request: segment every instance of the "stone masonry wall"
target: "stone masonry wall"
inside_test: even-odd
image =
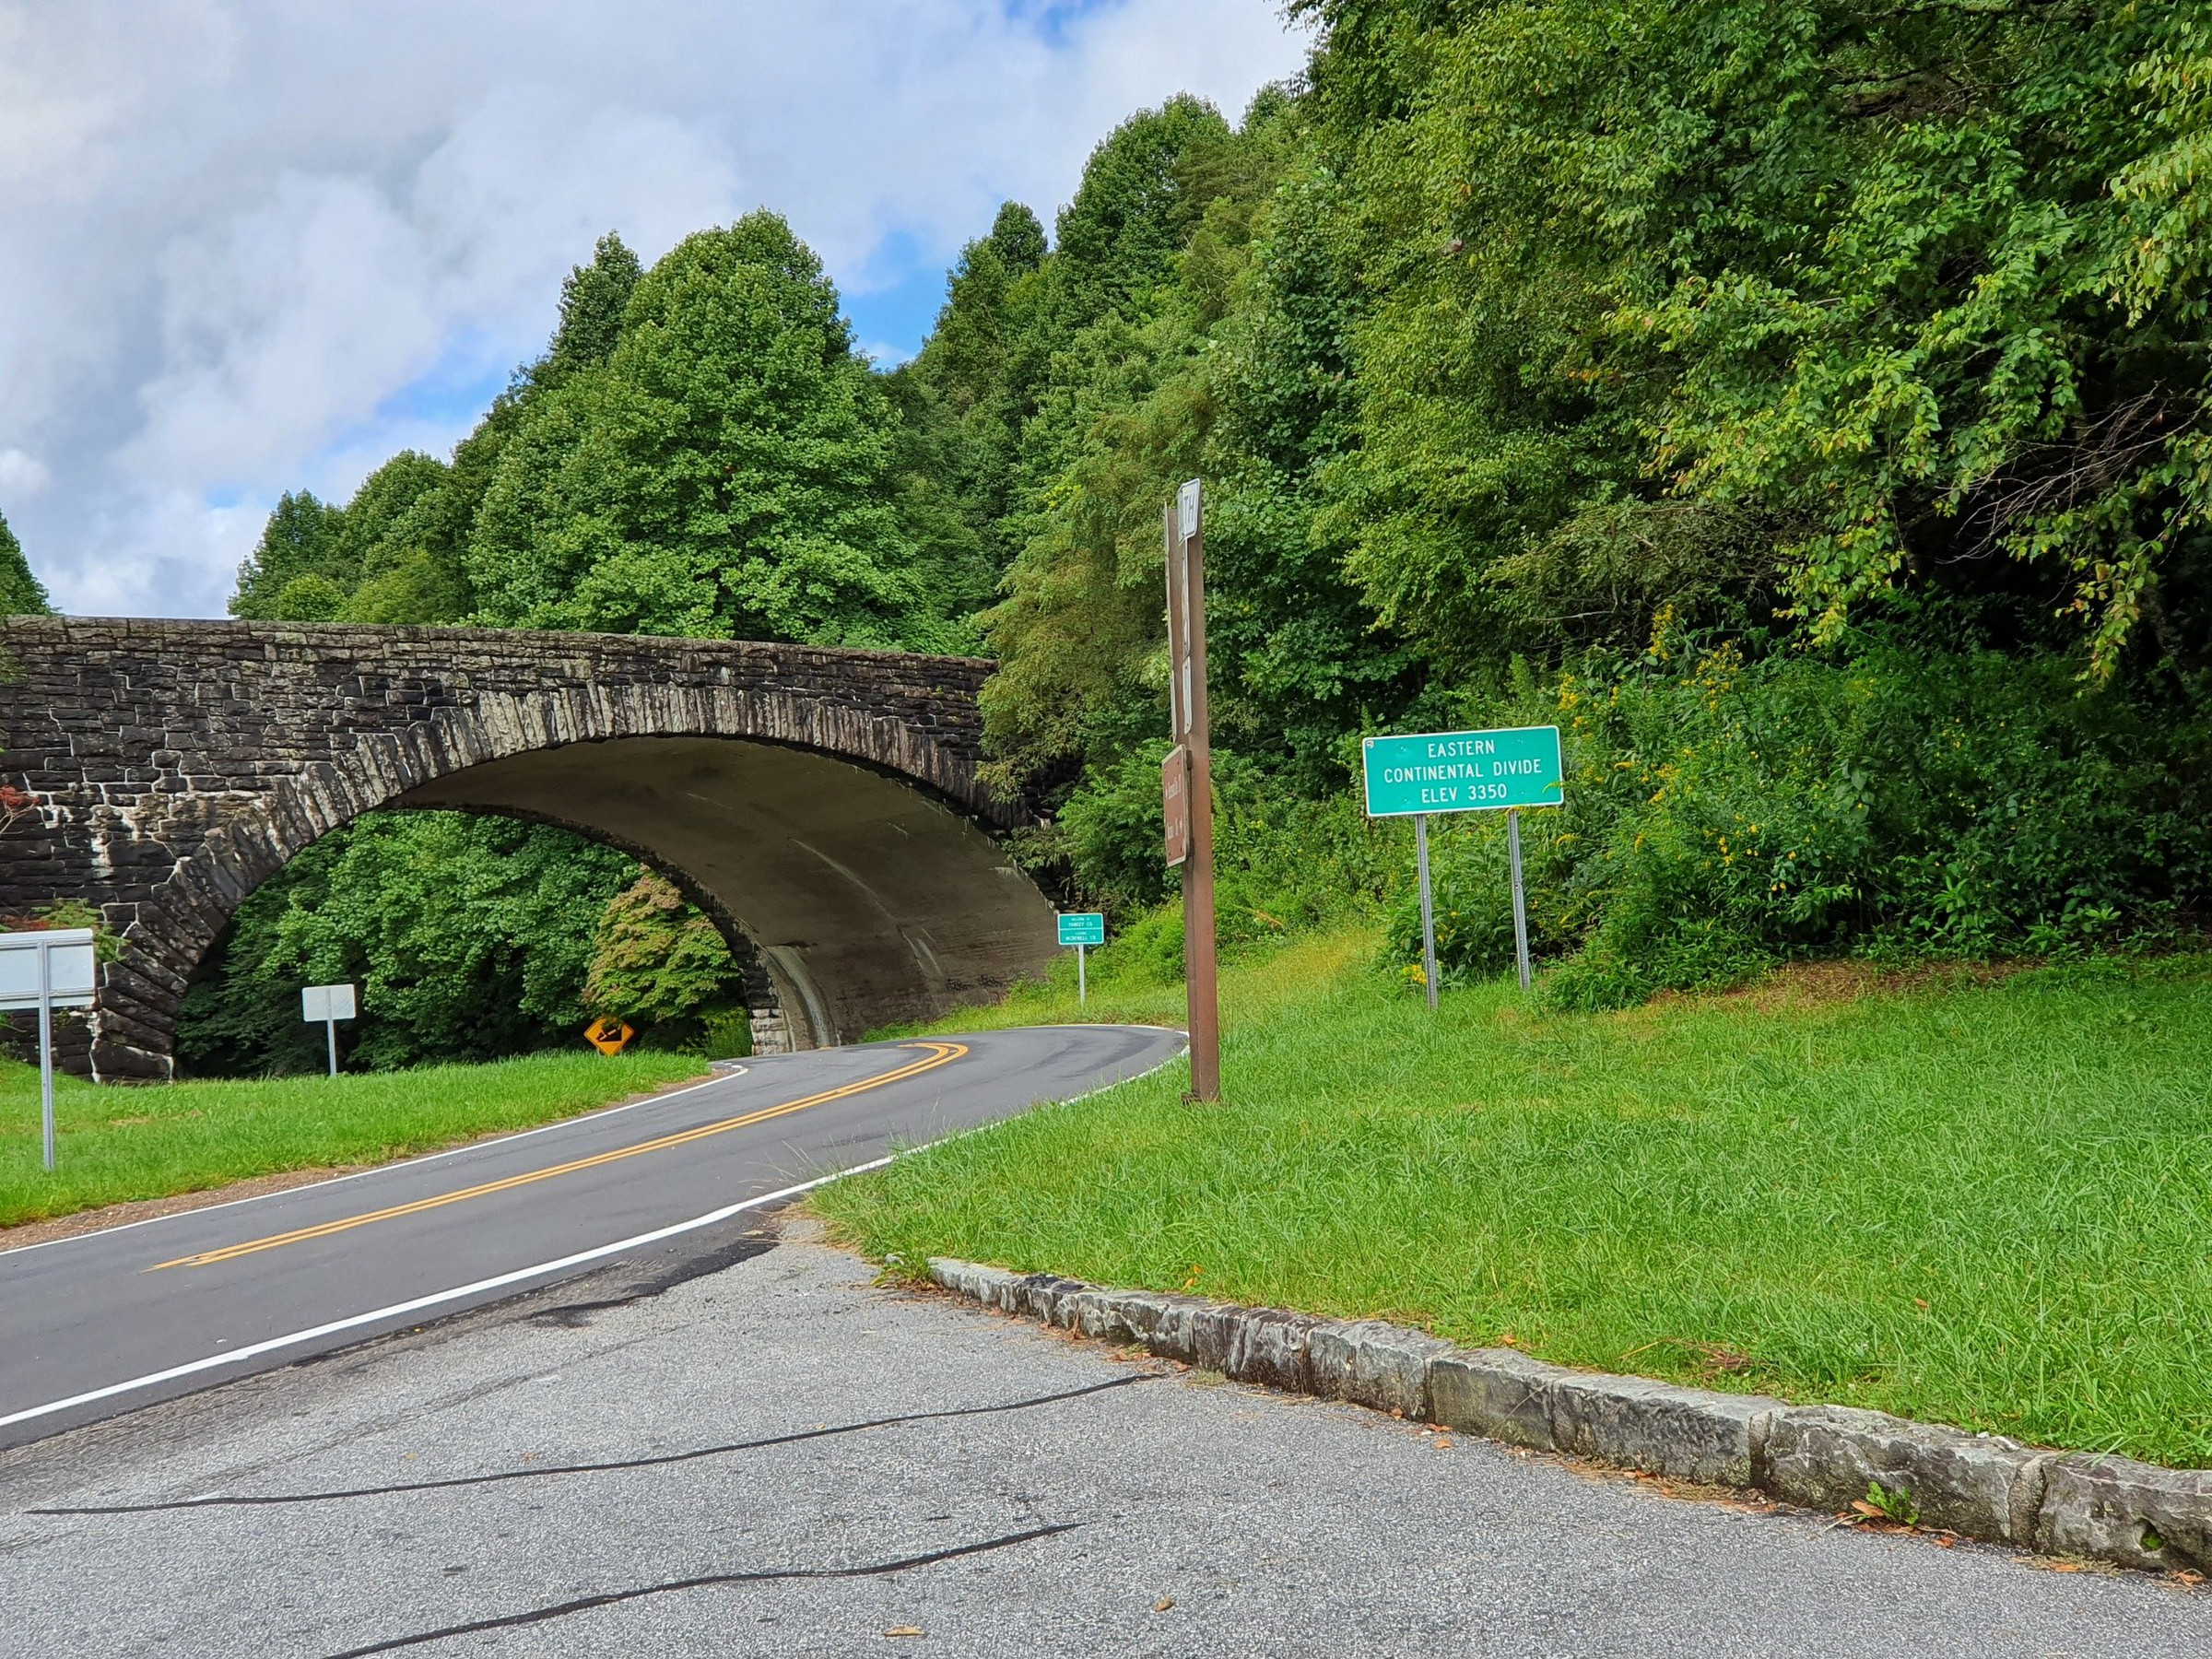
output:
[[[125,944],[122,959],[106,969],[88,1044],[66,1061],[99,1077],[167,1076],[178,1007],[190,977],[239,901],[315,838],[417,785],[465,767],[552,745],[633,735],[722,735],[791,745],[854,762],[917,786],[986,828],[1009,828],[1019,812],[992,800],[977,777],[981,732],[975,697],[991,666],[981,661],[761,643],[520,631],[20,617],[0,626],[0,778],[30,793],[36,811],[0,837],[0,912],[18,912],[63,895],[91,900]]]

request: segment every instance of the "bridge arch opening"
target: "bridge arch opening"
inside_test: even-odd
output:
[[[791,746],[709,736],[627,736],[526,751],[450,773],[394,796],[392,806],[492,812],[555,825],[623,849],[669,877],[722,926],[742,968],[758,963],[767,994],[755,1004],[762,1047],[812,1048],[851,1041],[883,1025],[918,1020],[991,994],[1042,962],[1052,939],[1052,906],[989,834],[914,787],[862,766]]]
[[[811,1028],[787,1029],[781,996],[755,941],[682,871],[660,865],[647,851],[511,811],[393,810],[378,809],[319,838],[241,901],[191,973],[173,1043],[174,1076],[197,1079],[323,1070],[324,1033],[301,1022],[298,985],[336,979],[361,983],[363,1016],[335,1032],[345,1070],[495,1060],[552,1048],[579,1049],[594,1015],[616,1012],[639,1027],[641,1046],[690,1048],[712,1057],[786,1052],[815,1041]],[[598,979],[630,983],[634,997],[617,1008]],[[716,935],[723,949],[702,953],[701,927]],[[672,980],[661,966],[665,951],[682,963]]]

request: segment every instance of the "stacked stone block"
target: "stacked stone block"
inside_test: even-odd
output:
[[[20,913],[61,897],[90,900],[124,944],[121,959],[106,969],[93,1017],[63,1053],[72,1069],[103,1078],[167,1077],[179,1006],[189,981],[237,904],[317,837],[433,778],[532,748],[625,736],[714,735],[790,745],[869,768],[918,788],[989,830],[1012,827],[1022,809],[993,799],[979,779],[981,724],[975,698],[991,666],[982,661],[770,643],[501,630],[18,617],[0,624],[0,779],[29,793],[36,810],[0,838],[0,912]]]

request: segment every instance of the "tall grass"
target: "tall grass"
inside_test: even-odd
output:
[[[944,1254],[1329,1313],[1409,1319],[1465,1343],[1511,1342],[1550,1359],[1880,1407],[2054,1443],[2188,1464],[2212,1454],[2212,958],[2091,965],[1835,997],[1755,994],[1670,1001],[1623,1013],[1535,1012],[1505,981],[1451,994],[1435,1018],[1402,987],[1316,944],[1228,1022],[1226,1105],[1184,1105],[1181,1067],[932,1148],[817,1196],[819,1211],[871,1253]]]

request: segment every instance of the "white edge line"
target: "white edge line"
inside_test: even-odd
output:
[[[746,1211],[788,1199],[849,1176],[883,1168],[909,1153],[902,1151],[736,1203],[684,1221],[566,1256],[328,1323],[0,1417],[0,1429],[223,1367],[353,1329],[459,1300],[716,1224]],[[1178,1050],[1145,1070],[1056,1102],[1032,1101],[1030,1105],[1072,1103],[1152,1074],[1182,1056]],[[1000,1118],[939,1139],[955,1139],[1006,1121]]]
[[[458,1300],[654,1242],[722,1221],[745,1211],[787,1199],[846,1176],[880,1168],[893,1160],[888,1157],[760,1195],[680,1222],[570,1255],[332,1322],[4,1416],[0,1419],[3,1428],[222,1367],[362,1326]]]

